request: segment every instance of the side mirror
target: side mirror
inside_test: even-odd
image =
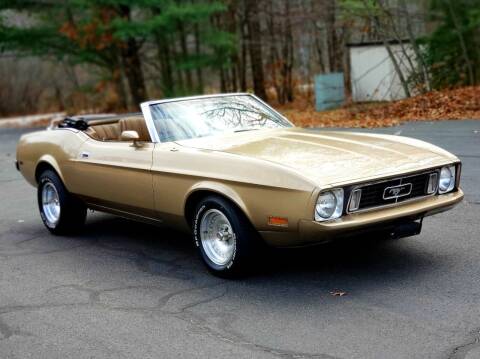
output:
[[[143,143],[139,141],[139,136],[137,131],[123,131],[121,134],[121,140],[124,141],[133,141],[133,142],[132,146],[136,147],[140,147],[143,146]]]

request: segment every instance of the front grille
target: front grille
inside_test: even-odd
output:
[[[396,203],[400,203],[411,199],[423,197],[428,195],[427,190],[428,182],[431,174],[439,171],[434,170],[423,173],[394,178],[394,179],[383,180],[353,187],[352,189],[361,189],[361,196],[359,206],[354,212],[387,205],[391,205]]]

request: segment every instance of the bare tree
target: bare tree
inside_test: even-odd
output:
[[[248,31],[248,39],[250,58],[252,73],[254,91],[256,95],[265,100],[267,100],[267,96],[265,86],[262,42],[260,22],[258,3],[258,0],[246,0],[246,19]]]

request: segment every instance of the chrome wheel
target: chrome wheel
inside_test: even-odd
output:
[[[42,189],[41,196],[43,213],[45,216],[46,220],[50,225],[55,226],[58,222],[60,218],[60,210],[61,212],[59,197],[57,190],[51,182],[46,182]]]
[[[228,219],[222,212],[216,209],[208,209],[200,220],[200,237],[202,246],[207,257],[214,263],[221,266],[229,263],[232,259],[234,255],[236,243],[236,236]]]

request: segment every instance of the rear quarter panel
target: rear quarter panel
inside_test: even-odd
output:
[[[22,174],[29,183],[36,187],[37,183],[35,176],[35,172],[38,165],[43,162],[50,164],[58,173],[68,190],[72,191],[69,185],[71,177],[73,174],[72,168],[73,164],[72,159],[76,158],[81,145],[87,138],[84,134],[78,131],[69,129],[57,129],[55,130],[35,132],[23,135],[20,139],[17,146],[17,159]]]

